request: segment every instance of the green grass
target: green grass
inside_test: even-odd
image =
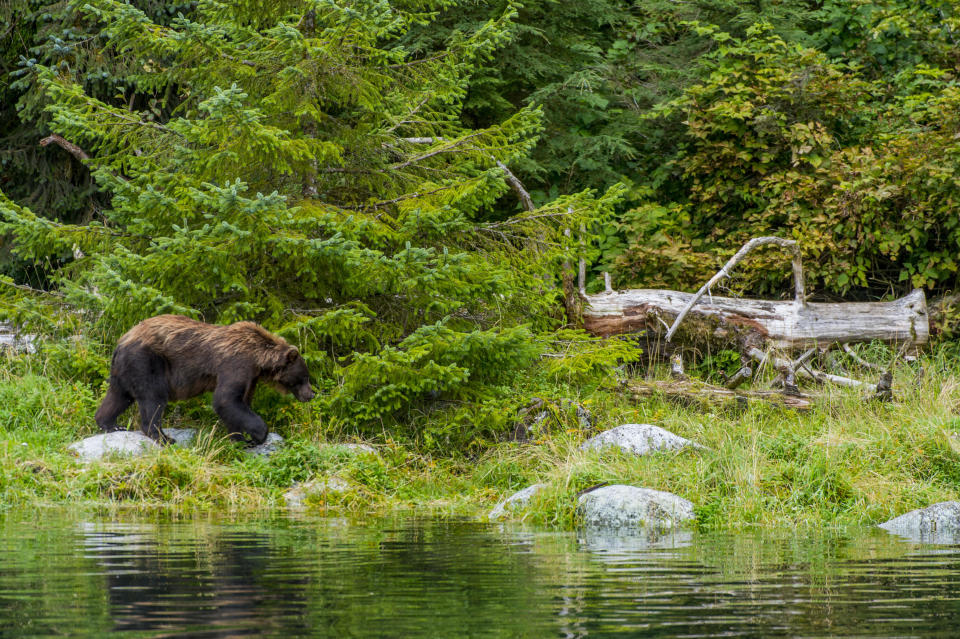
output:
[[[202,399],[171,409],[166,425],[201,428],[197,444],[189,449],[170,447],[142,457],[82,465],[66,450],[68,443],[97,432],[92,416],[104,389],[72,381],[48,369],[41,358],[5,358],[0,375],[0,508],[69,504],[101,509],[248,512],[282,509],[284,493],[294,482],[336,476],[349,482],[351,490],[309,499],[308,510],[345,514],[412,511],[481,517],[501,498],[536,481],[549,484],[516,518],[562,528],[573,527],[576,492],[602,482],[631,484],[673,492],[694,502],[700,529],[799,526],[838,527],[874,524],[917,507],[960,497],[960,378],[953,358],[941,348],[924,359],[925,376],[918,382],[915,369],[899,367],[895,384],[896,402],[865,401],[860,392],[825,388],[812,411],[799,413],[756,402],[740,413],[717,407],[683,407],[658,398],[636,402],[607,379],[579,385],[535,375],[527,385],[472,405],[454,404],[412,416],[413,427],[359,431],[308,406],[288,403],[267,391],[262,399],[277,430],[287,438],[288,445],[270,459],[254,458],[229,441]],[[594,433],[626,422],[653,423],[708,447],[639,458],[616,452],[581,452],[579,444]],[[529,444],[495,441],[488,433],[506,430],[518,407],[535,395],[546,399],[551,414]],[[466,427],[468,416],[493,422],[484,435],[445,451],[443,441]],[[336,445],[362,437],[378,448],[378,455],[356,454]],[[574,415],[577,402],[590,410],[597,424],[583,431]]]

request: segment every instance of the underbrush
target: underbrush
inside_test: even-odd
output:
[[[254,457],[227,438],[203,398],[171,407],[165,425],[200,429],[192,448],[169,447],[142,457],[81,464],[66,450],[69,443],[98,432],[92,417],[104,387],[75,382],[39,357],[7,358],[0,374],[0,504],[5,508],[28,505],[69,504],[115,509],[187,511],[267,511],[285,507],[283,495],[294,483],[336,477],[349,488],[305,501],[309,510],[344,514],[381,513],[412,509],[422,512],[482,516],[500,499],[535,482],[547,484],[515,518],[555,527],[573,527],[577,493],[601,483],[624,483],[672,492],[694,502],[701,530],[756,526],[849,526],[874,524],[917,507],[960,497],[960,375],[946,346],[929,353],[918,363],[897,368],[893,403],[866,399],[862,392],[822,387],[812,409],[802,413],[755,401],[743,409],[678,404],[661,398],[636,400],[627,392],[631,379],[622,371],[611,370],[567,377],[541,366],[516,385],[470,402],[438,400],[375,426],[359,427],[312,406],[293,403],[268,390],[259,392],[256,407],[288,442],[270,458]],[[582,451],[581,442],[598,432],[623,423],[651,423],[698,442],[706,448],[638,457],[614,451]],[[376,447],[376,453],[352,450],[339,443],[364,441]],[[129,428],[136,428],[135,417],[127,416]]]

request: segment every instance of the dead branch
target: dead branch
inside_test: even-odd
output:
[[[870,370],[880,371],[885,370],[881,367],[865,360],[858,355],[856,353],[848,343],[845,343],[840,346],[844,352],[859,365]]]
[[[536,209],[531,197],[522,184],[503,162],[496,160],[497,166],[504,172],[506,181],[513,189],[517,194],[525,210],[532,212]]]
[[[692,294],[658,289],[634,289],[586,296],[587,307],[584,312],[584,327],[589,332],[601,336],[647,331],[652,335],[663,335],[663,323],[678,325],[675,319],[687,308],[692,307],[682,326],[683,344],[710,343],[740,351],[746,346],[779,348],[784,350],[803,349],[836,343],[878,341],[916,346],[928,341],[929,333],[924,292],[919,289],[900,299],[888,302],[829,303],[808,303],[801,307],[794,302],[714,297],[691,306]]]
[[[725,383],[725,387],[730,390],[734,390],[740,386],[745,381],[751,378],[753,372],[751,367],[744,365],[731,376],[726,379]]]
[[[731,269],[739,262],[752,250],[758,246],[769,244],[774,244],[785,248],[789,247],[794,251],[793,265],[795,284],[795,301],[798,306],[803,306],[805,299],[802,266],[799,255],[799,250],[796,241],[775,237],[760,237],[752,239],[743,246],[707,283],[703,285],[689,301],[677,317],[664,339],[670,343],[677,328],[693,306],[716,282],[725,277],[729,277]]]
[[[854,379],[813,370],[805,366],[802,357],[795,362],[770,355],[770,356],[756,348],[747,348],[745,354],[762,364],[769,363],[782,374],[785,371],[824,383],[828,382],[845,387],[856,388],[862,388],[870,392],[876,392],[877,386],[873,384]]]
[[[808,394],[788,395],[775,391],[737,391],[688,380],[665,382],[637,382],[628,386],[628,391],[636,398],[645,398],[657,396],[687,404],[694,402],[704,402],[713,404],[730,405],[744,409],[750,401],[764,401],[780,406],[797,410],[808,410],[814,397]]]
[[[90,159],[90,155],[77,145],[68,141],[61,136],[56,134],[52,134],[39,141],[39,145],[45,147],[52,143],[54,143],[65,150],[78,160],[82,162]]]

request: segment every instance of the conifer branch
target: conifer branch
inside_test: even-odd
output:
[[[351,210],[359,210],[373,208],[381,208],[407,200],[423,197],[435,194],[452,188],[452,186],[444,186],[430,191],[410,193],[388,200],[378,201],[367,205],[351,206],[345,206],[341,208]]]

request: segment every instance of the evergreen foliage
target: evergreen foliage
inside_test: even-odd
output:
[[[812,292],[874,299],[918,286],[936,294],[957,288],[960,245],[957,91],[959,13],[953,0],[808,3],[709,1],[463,2],[456,0],[286,0],[276,3],[26,0],[0,6],[0,315],[49,334],[86,336],[50,352],[71,371],[97,382],[113,340],[139,318],[173,311],[216,322],[256,319],[302,347],[327,398],[323,409],[357,426],[372,427],[448,401],[479,407],[547,350],[540,372],[568,380],[606,377],[603,365],[630,360],[629,348],[554,331],[564,324],[561,266],[585,255],[591,271],[610,270],[617,286],[698,287],[746,238],[789,234],[801,243]],[[791,281],[778,256],[761,252],[739,274],[735,293],[786,294]],[[502,168],[509,167],[529,190],[537,210],[525,210]]]
[[[288,2],[265,13],[260,6],[203,2],[163,23],[135,5],[111,0],[72,3],[67,11],[97,31],[103,57],[125,61],[127,91],[103,96],[87,87],[85,70],[64,57],[57,64],[31,63],[22,79],[42,101],[50,130],[85,151],[87,166],[111,204],[85,221],[60,221],[2,195],[0,231],[12,238],[19,257],[48,264],[58,299],[108,344],[137,320],[159,313],[181,313],[215,322],[256,319],[301,345],[328,396],[329,409],[359,423],[396,414],[423,398],[459,397],[469,388],[510,377],[537,356],[529,330],[549,329],[557,320],[558,274],[578,246],[562,229],[592,225],[610,211],[618,191],[598,197],[586,190],[554,199],[534,211],[507,217],[489,217],[497,198],[509,195],[502,168],[530,152],[542,124],[539,109],[527,107],[485,127],[465,127],[459,117],[471,73],[507,38],[515,11],[512,5],[471,32],[451,35],[443,50],[421,57],[396,44],[398,36],[430,17],[434,2]],[[30,295],[6,282],[3,306],[21,322],[40,308],[25,301]]]

